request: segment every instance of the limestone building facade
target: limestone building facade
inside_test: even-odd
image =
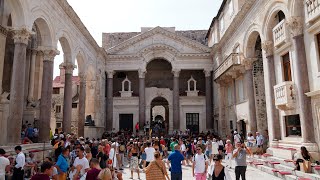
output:
[[[214,106],[213,111],[215,128],[222,136],[236,128],[244,134],[258,131],[269,136],[271,147],[292,147],[297,148],[304,144],[310,152],[319,152],[320,144],[320,73],[320,31],[319,24],[320,8],[318,0],[287,0],[281,1],[271,0],[265,1],[245,0],[224,0],[217,15],[213,20],[207,35],[208,44],[212,51],[214,66],[213,78],[214,90]]]

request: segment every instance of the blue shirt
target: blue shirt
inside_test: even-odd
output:
[[[61,154],[60,154],[58,158],[58,160],[56,164],[61,170],[62,172],[66,173],[68,168],[68,163],[66,158]]]
[[[181,161],[185,160],[184,159],[184,156],[179,152],[181,151],[176,150],[170,154],[168,158],[168,159],[171,163],[171,173],[182,173]]]

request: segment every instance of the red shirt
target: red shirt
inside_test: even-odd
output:
[[[105,153],[105,154],[109,154],[111,148],[109,144],[106,144],[104,149]]]
[[[165,146],[166,144],[165,140],[163,139],[161,139],[160,142],[160,144]]]
[[[32,176],[31,180],[50,180],[50,177],[48,175],[44,174],[37,174],[33,176]]]
[[[101,170],[94,168],[92,169],[87,172],[86,180],[96,180]]]

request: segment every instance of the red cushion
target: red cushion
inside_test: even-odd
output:
[[[291,175],[291,172],[285,171],[279,171],[279,174],[284,175]]]
[[[313,179],[300,177],[299,178],[298,180],[311,180]]]
[[[320,167],[318,166],[314,167],[315,170],[320,170]]]
[[[288,162],[292,162],[294,161],[290,159],[286,159],[283,161]]]
[[[276,169],[272,169],[273,172],[278,172],[280,171]]]
[[[271,161],[269,163],[274,165],[277,164],[281,164],[279,162]]]
[[[265,152],[262,156],[266,157],[271,156],[273,155],[266,153]]]

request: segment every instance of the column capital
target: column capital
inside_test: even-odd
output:
[[[33,55],[37,55],[38,51],[37,49],[31,49],[32,56]]]
[[[13,35],[14,43],[17,44],[23,44],[28,45],[29,39],[32,33],[32,32],[26,29],[26,28],[23,28],[19,29],[11,29],[12,33],[13,31]]]
[[[144,69],[139,69],[138,72],[139,78],[145,78],[145,74],[148,72]]]
[[[229,76],[233,79],[237,78],[237,73],[235,72],[226,72],[225,75],[228,76]]]
[[[243,60],[243,64],[245,68],[245,70],[252,70],[253,66],[253,62],[254,62],[258,59],[256,58],[246,58],[244,59]]]
[[[59,55],[60,53],[58,50],[54,49],[43,49],[39,50],[43,53],[43,61],[48,61],[53,62],[56,55]]]
[[[299,35],[303,34],[303,18],[298,16],[292,16],[287,19],[287,24],[293,37],[295,37]]]
[[[274,51],[274,48],[273,41],[264,41],[261,45],[263,50],[265,51],[266,57],[273,55]]]
[[[78,75],[80,79],[80,82],[86,82],[87,75],[84,73],[79,73]]]
[[[61,64],[62,66],[65,70],[65,74],[73,74],[73,71],[75,67],[76,69],[76,65],[71,62],[63,62],[65,63]]]
[[[211,75],[212,69],[207,68],[206,67],[203,71],[205,75],[205,77],[210,77]]]
[[[115,71],[111,70],[107,70],[107,78],[108,78],[112,79],[115,73]]]
[[[8,31],[7,28],[3,27],[0,23],[0,34],[5,35],[3,36],[7,36]]]
[[[181,71],[181,69],[172,69],[172,74],[173,72],[174,77],[179,77],[179,75]]]

